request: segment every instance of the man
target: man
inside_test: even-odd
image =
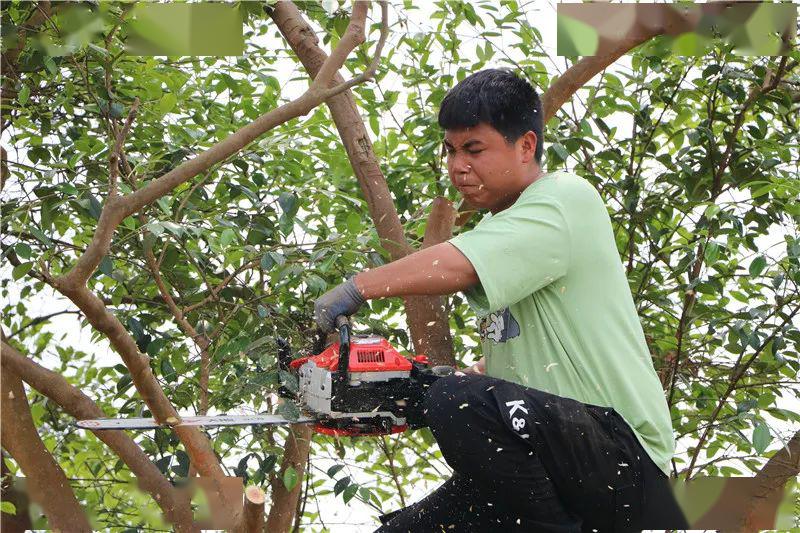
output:
[[[337,315],[353,315],[366,299],[412,295],[441,295],[463,290],[479,317],[483,358],[464,373],[440,379],[430,390],[426,405],[428,422],[444,456],[454,471],[452,478],[423,500],[386,518],[382,531],[629,531],[647,528],[688,527],[672,495],[667,476],[674,447],[670,415],[651,361],[616,246],[609,217],[601,198],[588,182],[569,172],[542,173],[542,116],[540,100],[531,85],[506,70],[483,70],[463,80],[445,96],[439,113],[451,182],[472,205],[490,212],[473,230],[389,264],[359,274],[320,297],[315,306],[316,323],[329,332]]]

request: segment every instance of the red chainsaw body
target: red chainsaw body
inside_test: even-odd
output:
[[[402,355],[384,338],[373,335],[354,335],[350,340],[348,370],[351,390],[366,387],[374,388],[382,383],[388,383],[392,380],[409,379],[414,363],[429,366],[427,355],[418,355],[413,357],[413,361]],[[292,361],[289,366],[300,374],[300,393],[306,405],[319,414],[331,416],[335,416],[330,406],[330,390],[331,376],[338,371],[340,351],[340,342],[335,342],[318,355],[299,358]],[[335,436],[356,436],[377,435],[402,432],[407,429],[407,424],[393,424],[389,427],[376,428],[372,425],[340,418],[316,424],[315,430],[320,433]]]
[[[373,335],[367,336],[354,336],[352,340],[349,357],[349,369],[350,373],[373,372],[402,371],[410,371],[412,367],[412,362],[397,351],[386,339]],[[338,370],[340,343],[335,342],[318,355],[295,359],[290,364],[291,368],[296,369],[311,360],[318,368],[325,368],[333,372]],[[414,356],[414,361],[424,364],[429,364],[427,356],[423,355]]]

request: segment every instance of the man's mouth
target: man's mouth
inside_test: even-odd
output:
[[[459,192],[464,195],[475,194],[483,189],[483,185],[463,185],[458,187]]]

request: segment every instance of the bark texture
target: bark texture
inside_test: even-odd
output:
[[[177,491],[132,439],[123,431],[98,431],[94,435],[104,443],[129,467],[136,477],[140,488],[151,495],[164,513],[165,519],[174,525],[177,531],[194,531],[192,512],[189,499],[184,493]],[[14,373],[36,390],[56,403],[69,414],[79,420],[105,417],[106,415],[91,399],[78,389],[68,383],[62,376],[43,367],[3,341],[0,361],[3,371],[7,370]]]
[[[65,473],[55,461],[40,438],[34,425],[26,395],[21,379],[11,369],[4,369],[0,374],[0,393],[2,397],[0,404],[0,421],[2,428],[0,439],[2,446],[15,460],[26,477],[28,496],[43,509],[51,529],[56,530],[76,532],[91,532],[92,530],[86,515],[76,499]]]
[[[757,488],[748,505],[743,511],[739,531],[750,533],[759,531],[759,526],[755,523],[758,516],[764,512],[769,505],[770,497],[774,496],[776,492],[782,490],[790,479],[796,478],[800,472],[800,431],[797,431],[784,448],[775,453],[755,477],[758,482]]]
[[[277,476],[272,481],[272,503],[266,523],[266,531],[273,533],[284,533],[290,530],[296,510],[298,499],[302,488],[306,465],[313,431],[310,425],[291,425],[285,447],[283,460]],[[291,466],[297,474],[297,482],[291,491],[287,491],[283,481],[284,472]]]
[[[261,533],[264,529],[265,493],[258,487],[254,486],[250,486],[245,489],[244,496],[244,507],[241,526],[239,526],[239,530],[243,533]]]
[[[352,92],[348,90],[326,101],[354,171],[383,247],[387,250],[392,260],[397,260],[416,251],[407,241],[390,191],[373,150],[370,138],[356,105]],[[444,319],[444,298],[437,296],[403,297],[408,322],[416,354],[427,354],[435,364],[455,364],[448,321]],[[276,5],[270,16],[311,77],[315,79],[329,57],[320,47],[316,34],[295,5],[289,1],[280,1]],[[452,231],[452,224],[449,228],[430,230],[432,236],[449,235]],[[342,77],[336,73],[331,83],[341,83]],[[429,219],[428,225],[436,223]],[[447,220],[437,219],[441,224]],[[429,245],[438,243],[431,240]]]

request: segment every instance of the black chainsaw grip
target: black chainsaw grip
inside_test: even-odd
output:
[[[350,363],[350,320],[344,315],[340,315],[336,317],[336,327],[339,331],[339,364],[337,368],[338,380],[342,385],[348,384],[348,374]]]

